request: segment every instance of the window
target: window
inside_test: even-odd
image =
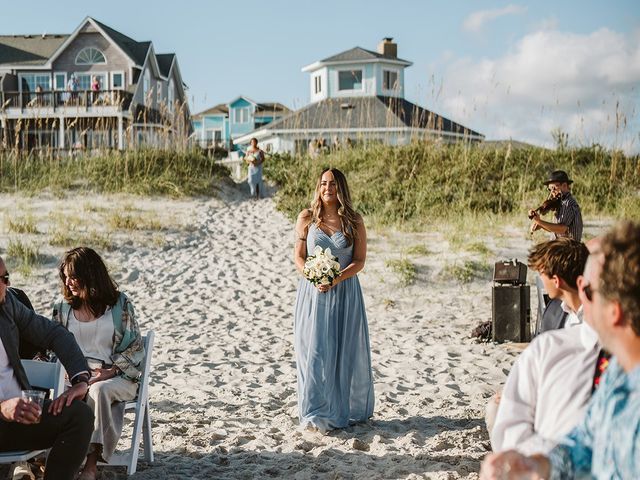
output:
[[[222,131],[218,129],[207,129],[205,132],[206,145],[211,146],[217,145],[221,143],[222,139]]]
[[[174,82],[172,78],[169,81],[168,85],[167,98],[169,109],[171,111],[173,111],[175,98],[174,86]]]
[[[76,57],[75,62],[78,65],[84,65],[105,64],[107,63],[104,54],[99,50],[95,48],[91,47],[86,47],[79,52]]]
[[[125,88],[124,87],[124,74],[121,72],[112,72],[111,75],[111,89],[116,90]]]
[[[66,73],[55,73],[54,76],[54,89],[60,91],[65,90],[66,86]]]
[[[156,101],[159,106],[162,102],[162,82],[160,81],[158,81],[156,87],[157,88],[156,95]]]
[[[339,71],[338,73],[339,79],[338,77],[339,90],[361,90],[363,86],[362,81],[362,70],[352,70],[348,71]]]
[[[78,90],[82,91],[85,90],[91,90],[92,77],[95,76],[98,80],[101,87],[101,90],[105,89],[106,83],[106,74],[90,73],[75,73],[76,78],[78,83]]]
[[[249,107],[241,107],[243,108],[238,108],[234,109],[234,123],[247,123],[249,120]]]
[[[150,87],[151,89],[151,74],[149,73],[149,69],[144,71],[144,76],[142,80],[142,94],[145,98],[145,102],[146,101],[147,95],[149,92]]]
[[[321,75],[320,77],[319,75],[314,77],[314,90],[315,94],[317,94],[321,92]]]
[[[391,70],[383,70],[383,89],[388,90],[396,90],[398,87],[398,72]]]
[[[23,92],[35,92],[37,87],[39,87],[44,91],[51,91],[50,85],[51,77],[47,74],[22,74],[21,86]]]

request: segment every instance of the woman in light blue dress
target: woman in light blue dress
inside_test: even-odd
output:
[[[300,423],[302,427],[323,432],[365,421],[373,415],[374,396],[368,328],[364,302],[357,274],[364,267],[366,256],[366,232],[362,217],[353,210],[346,179],[338,169],[325,169],[318,180],[311,208],[301,212],[297,221],[294,259],[297,269],[302,273],[307,255],[317,246],[329,248],[340,264],[342,274],[330,285],[315,286],[305,278],[301,279],[297,290],[294,331],[298,381],[298,402]]]
[[[265,156],[264,152],[258,146],[258,141],[255,137],[250,140],[250,146],[247,150],[245,157],[245,160],[248,164],[248,182],[251,192],[251,196],[257,199],[261,196],[263,189],[262,175]]]

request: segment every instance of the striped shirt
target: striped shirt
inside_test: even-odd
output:
[[[561,206],[555,214],[555,220],[557,224],[562,224],[568,227],[567,233],[562,235],[558,234],[555,234],[556,238],[561,237],[569,237],[581,242],[583,228],[583,224],[580,207],[575,199],[570,192],[567,192],[562,195]]]

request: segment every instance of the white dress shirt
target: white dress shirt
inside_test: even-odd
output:
[[[590,398],[595,367],[599,351],[598,338],[594,330],[585,322],[575,326],[545,332],[536,337],[517,359],[510,372],[503,391],[491,437],[492,449],[497,452],[515,448],[525,454],[546,453],[580,421]]]
[[[21,388],[15,376],[13,368],[10,364],[3,342],[0,339],[0,401],[22,396],[21,395]]]
[[[567,316],[563,328],[573,327],[582,323],[583,313],[583,305],[580,306],[577,312],[574,312],[568,305],[565,301],[561,301],[561,306],[562,310],[567,313]]]

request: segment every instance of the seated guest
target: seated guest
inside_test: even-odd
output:
[[[589,389],[585,390],[585,396],[573,396],[571,391],[563,401],[568,406],[561,420],[566,423],[557,424],[558,418],[546,415],[545,410],[550,404],[546,399],[554,398],[547,390],[557,388],[549,376],[554,372],[559,375],[563,374],[563,367],[578,372],[595,363],[598,353],[595,333],[587,326],[581,326],[579,330],[547,336],[540,340],[538,335],[515,363],[507,380],[504,391],[497,394],[487,405],[486,422],[494,451],[518,447],[524,449],[549,447],[549,441],[569,431],[578,420],[581,410],[589,397]],[[566,327],[580,325],[582,321],[582,306],[578,294],[577,279],[584,269],[589,253],[585,244],[569,238],[558,238],[535,246],[529,253],[528,264],[532,269],[537,270],[551,298],[560,301],[567,318]],[[580,390],[582,378],[574,377],[569,382]],[[582,355],[582,363],[576,361],[573,355]]]
[[[86,404],[81,401],[87,392],[89,376],[87,363],[72,335],[63,328],[27,308],[8,290],[9,274],[0,256],[0,452],[19,450],[51,449],[48,456],[44,478],[48,480],[72,480],[77,472],[87,451],[93,422],[93,414]],[[52,402],[46,401],[43,409],[21,398],[21,390],[27,390],[31,388],[19,358],[18,348],[22,337],[43,350],[50,349],[57,355],[68,372],[72,387]]]
[[[539,273],[546,292],[552,300],[561,300],[561,308],[567,315],[556,328],[561,328],[581,324],[582,308],[578,295],[577,279],[583,272],[588,252],[586,246],[580,242],[567,237],[560,238],[536,245],[529,253],[528,262],[529,267]]]
[[[549,331],[537,336],[518,358],[512,367],[503,390],[491,436],[492,447],[495,452],[513,448],[526,453],[547,452],[567,433],[576,425],[582,416],[592,393],[594,372],[600,349],[596,333],[585,322],[565,328]],[[529,254],[529,263],[540,272],[543,281],[555,299],[559,297],[579,323],[583,311],[576,285],[577,271],[583,271],[589,254],[585,245],[570,238],[560,238],[534,247]]]
[[[133,306],[125,294],[118,291],[117,285],[110,276],[102,259],[94,250],[86,247],[79,247],[65,253],[59,268],[59,275],[62,282],[62,292],[64,299],[54,305],[53,320],[61,324],[73,333],[91,369],[90,385],[87,402],[96,415],[88,456],[79,480],[92,480],[97,477],[97,461],[109,462],[121,434],[124,414],[124,401],[135,399],[144,351],[139,328],[135,319]]]
[[[622,222],[602,239],[600,249],[592,253],[584,278],[579,280],[580,296],[584,306],[585,319],[597,333],[601,343],[614,357],[601,380],[599,388],[593,396],[582,419],[547,455],[537,454],[527,456],[513,450],[487,456],[482,465],[480,476],[482,480],[528,478],[560,479],[579,478],[610,479],[640,479],[640,223]]]

